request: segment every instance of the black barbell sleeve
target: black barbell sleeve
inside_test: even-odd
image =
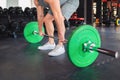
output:
[[[113,57],[118,58],[119,56],[118,52],[106,49],[102,48],[97,48],[97,51],[104,54],[109,55]]]

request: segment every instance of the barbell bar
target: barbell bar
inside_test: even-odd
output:
[[[70,60],[75,66],[80,67],[84,67],[88,66],[94,62],[97,58],[98,57],[98,53],[102,53],[113,57],[116,58],[120,57],[119,56],[117,51],[108,50],[108,49],[101,48],[101,41],[100,36],[98,32],[93,26],[89,25],[81,25],[72,32],[68,40],[67,41],[67,50],[68,56]],[[39,35],[38,23],[36,22],[32,22],[28,23],[25,27],[24,32],[25,39],[30,43],[36,43],[41,41],[43,37]],[[58,37],[54,37],[46,34],[44,36],[56,39],[58,40]],[[44,32],[44,28],[43,26],[43,30]]]
[[[43,34],[43,36],[55,39],[55,40],[59,40],[58,37],[52,36],[45,34]],[[34,36],[35,35],[39,35],[39,32],[35,31],[33,31]],[[61,41],[64,43],[65,43],[69,40],[63,40],[65,41]]]
[[[102,48],[96,48],[94,43],[93,43],[89,41],[88,43],[84,43],[83,49],[84,51],[88,51],[92,53],[92,51],[97,51],[104,54],[117,58],[118,58],[118,52],[106,49]],[[58,40],[59,40],[58,37],[55,37],[45,34],[43,36],[51,38]],[[33,31],[33,34],[36,34],[34,35],[38,34],[39,36],[39,32],[35,31]],[[66,41],[67,41],[67,40],[66,39]]]

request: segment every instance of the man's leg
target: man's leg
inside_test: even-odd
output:
[[[53,23],[54,17],[50,14],[49,13],[45,16],[44,21],[46,28],[47,34],[51,36],[54,36],[54,27]],[[54,39],[53,38],[49,38],[49,40],[48,40],[50,44],[53,44],[54,43]]]
[[[65,31],[64,18],[61,11],[60,4],[60,0],[45,0],[50,6],[51,9],[56,23],[57,25],[58,33],[58,37],[59,39],[58,44],[62,46],[63,44],[62,40],[63,42],[65,39]]]
[[[45,24],[46,30],[48,35],[53,36],[54,36],[54,28],[53,23],[54,17],[48,13],[44,18],[43,21]],[[53,38],[48,38],[48,42],[42,46],[39,46],[38,49],[43,50],[48,50],[56,48],[54,47],[56,46]]]

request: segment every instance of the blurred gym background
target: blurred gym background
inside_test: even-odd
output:
[[[116,27],[116,26],[120,24],[120,0],[80,0],[80,4],[78,9],[77,10],[71,17],[72,18],[68,19],[70,20],[65,22],[66,28],[73,27],[73,26],[76,27],[82,24],[90,24],[94,26],[103,27],[103,26],[108,27],[112,25]],[[16,38],[23,34],[23,32],[25,25],[29,22],[33,21],[37,21],[37,14],[35,6],[33,0],[0,0],[0,37],[11,37]],[[49,9],[47,8],[44,9],[45,15]],[[116,24],[116,19],[119,22],[117,23]]]

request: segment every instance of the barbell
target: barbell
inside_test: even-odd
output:
[[[119,56],[117,51],[108,50],[108,49],[101,48],[101,41],[100,36],[97,30],[93,26],[89,25],[81,25],[72,32],[68,40],[67,41],[67,52],[69,59],[75,66],[80,67],[86,67],[90,65],[97,59],[98,55],[98,53],[102,53],[113,57],[115,58],[119,58],[117,57]],[[40,42],[43,38],[43,36],[40,36],[39,33],[38,23],[36,22],[31,22],[27,24],[24,29],[24,36],[26,40],[30,43],[36,43]],[[43,35],[45,36],[57,39],[59,38],[47,35]],[[43,31],[45,31],[44,27],[43,26]]]

